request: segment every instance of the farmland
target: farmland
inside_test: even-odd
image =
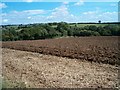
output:
[[[2,45],[3,48],[7,48],[19,50],[26,51],[41,53],[42,54],[53,55],[61,57],[65,57],[75,59],[73,58],[80,60],[86,60],[92,62],[102,63],[114,65],[119,65],[119,61],[120,57],[119,58],[120,49],[118,48],[119,44],[118,39],[120,38],[116,36],[100,36],[98,37],[74,37],[53,39],[39,40],[33,40],[19,41],[15,41],[3,42]]]
[[[120,61],[119,63],[120,57],[119,39],[120,37],[120,28],[118,24],[70,24],[62,22],[56,24],[52,23],[46,24],[21,25],[17,26],[18,25],[12,26],[2,26],[2,49],[3,79],[3,87],[6,88],[119,88],[118,76]]]
[[[107,64],[98,63],[79,60],[77,59],[71,59],[60,57],[55,56],[51,55],[45,55],[37,53],[10,49],[3,48],[2,52],[3,60],[2,58],[3,68],[3,77],[4,75],[3,83],[3,87],[6,88],[109,88],[115,88],[119,87],[118,72],[119,68],[113,65]]]
[[[118,1],[114,0],[114,2],[102,1],[94,2],[90,2],[86,0],[63,0],[53,1],[33,0],[18,0],[18,2],[9,2],[5,1],[0,3],[0,7],[3,9],[0,15],[2,17],[0,25],[0,60],[0,89],[6,90],[13,89],[33,89],[62,90],[78,90],[82,89],[95,90],[120,90],[120,44],[120,28],[119,7]]]

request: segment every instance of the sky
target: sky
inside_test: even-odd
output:
[[[80,0],[77,2],[66,2],[68,1],[60,2],[42,2],[44,1],[38,2],[33,2],[33,0],[28,0],[25,2],[1,2],[0,4],[0,8],[2,8],[2,12],[1,12],[0,16],[2,19],[1,25],[2,24],[25,24],[40,23],[57,22],[62,22],[60,21],[69,22],[89,22],[97,22],[100,20],[103,22],[117,22],[118,20],[118,2],[85,2],[84,0]]]

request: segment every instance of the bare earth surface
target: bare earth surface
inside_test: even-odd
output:
[[[105,63],[113,65],[118,64],[119,66],[120,54],[119,56],[120,51],[119,44],[120,44],[118,38],[120,37],[116,36],[101,36],[96,37],[74,37],[62,38],[54,39],[36,40],[18,41],[14,41],[2,42],[2,46],[3,48],[16,49],[14,50],[28,51],[35,52],[43,54],[52,55],[63,57],[66,57],[74,59],[84,59],[88,61],[101,62],[105,64],[107,64]]]
[[[83,61],[75,59],[70,59],[54,56],[48,55],[44,55],[36,53],[29,52],[16,50],[8,49],[3,48],[2,54],[3,56],[3,74],[5,82],[5,87],[25,87],[40,88],[55,87],[60,88],[58,87],[64,88],[62,87],[69,88],[79,88],[77,87],[83,88],[90,87],[101,88],[99,87],[108,88],[113,88],[118,87],[118,78],[117,80],[118,74],[118,67],[107,64],[99,64],[94,62],[92,63],[87,61]]]

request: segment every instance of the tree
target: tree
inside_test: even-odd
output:
[[[101,20],[99,20],[98,23],[101,23]]]
[[[89,28],[89,30],[96,31],[97,31],[97,27],[94,25],[90,25]]]

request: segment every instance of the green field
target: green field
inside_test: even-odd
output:
[[[97,27],[102,26],[103,27],[107,25],[110,25],[108,24],[72,24],[69,26],[73,26],[82,27],[89,26],[93,25]]]

